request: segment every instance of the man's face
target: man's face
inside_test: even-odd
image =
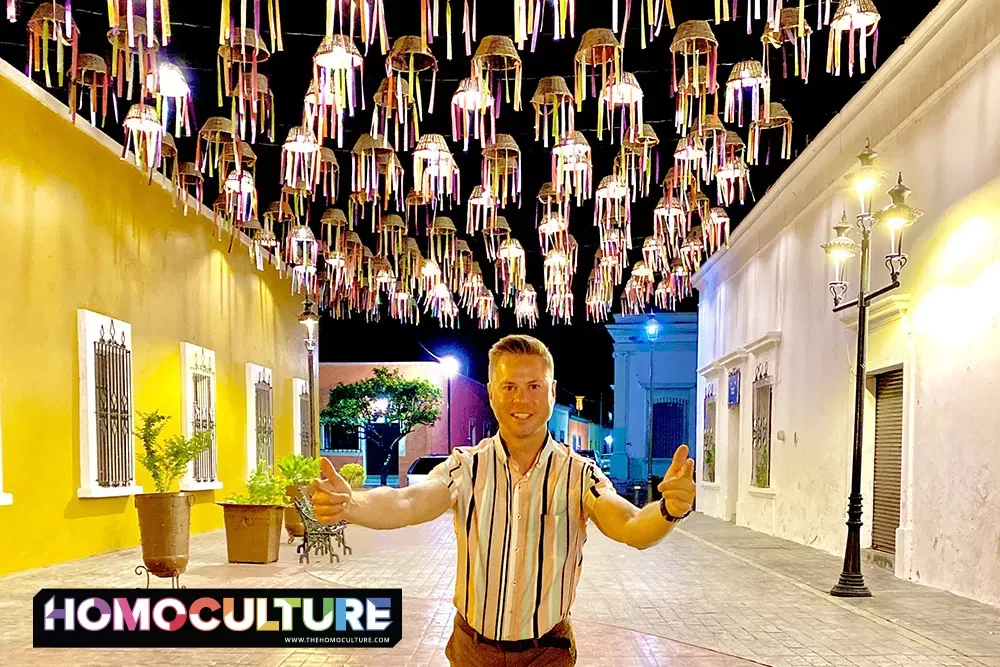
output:
[[[553,410],[555,399],[555,382],[543,359],[539,356],[504,353],[496,357],[488,387],[491,406],[504,434],[512,438],[525,438],[545,430]]]

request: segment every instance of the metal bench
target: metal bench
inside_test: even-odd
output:
[[[320,556],[329,555],[331,564],[335,558],[339,564],[341,556],[336,552],[335,543],[345,555],[351,554],[352,550],[347,544],[344,536],[347,523],[343,521],[336,525],[323,524],[316,519],[311,499],[306,494],[303,498],[294,498],[295,506],[302,519],[304,526],[304,531],[301,544],[296,548],[299,555],[299,562],[310,563],[310,553]]]

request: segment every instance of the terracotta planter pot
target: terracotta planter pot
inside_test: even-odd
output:
[[[296,538],[303,536],[305,528],[300,515],[293,504],[284,508],[284,520],[285,528],[289,535],[289,541],[293,541]],[[296,498],[301,498],[306,487],[300,486],[290,485],[286,487],[286,494],[292,502]]]
[[[143,560],[150,573],[159,577],[174,577],[184,572],[189,561],[190,509],[194,502],[194,496],[183,492],[141,494],[135,497],[140,532]]]
[[[278,560],[284,506],[272,505],[267,506],[220,503],[224,510],[227,545],[228,561],[232,563],[252,563],[267,564]]]

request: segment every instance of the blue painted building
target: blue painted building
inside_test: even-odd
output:
[[[606,326],[614,341],[615,371],[614,396],[614,424],[610,476],[619,479],[646,480],[648,447],[652,445],[654,475],[663,475],[676,448],[681,444],[687,444],[695,458],[697,398],[697,313],[657,313],[652,315],[626,316],[616,314],[614,322]],[[648,441],[652,430],[652,442]]]

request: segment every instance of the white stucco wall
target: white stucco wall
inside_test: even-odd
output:
[[[717,484],[700,484],[699,509],[724,518],[735,507],[736,523],[835,553],[843,553],[850,466],[856,324],[832,311],[827,285],[831,273],[819,246],[832,236],[832,227],[846,207],[849,216],[857,214],[857,203],[840,191],[841,180],[869,136],[883,169],[902,172],[913,204],[926,212],[905,237],[909,262],[902,275],[902,287],[874,306],[869,339],[868,373],[901,366],[905,372],[901,527],[897,534],[896,574],[994,604],[1000,603],[1000,478],[1000,450],[995,443],[1000,425],[1000,159],[1000,17],[995,0],[944,0],[797,160],[733,234],[729,249],[714,256],[694,279],[699,292],[699,398],[708,383],[718,383]],[[778,366],[773,400],[772,487],[768,494],[749,489],[750,387],[755,366],[762,358]],[[870,545],[874,401],[868,396],[863,483],[866,506],[862,545]],[[743,386],[738,439],[730,438],[735,419],[725,404],[726,374],[731,367],[742,368]],[[873,237],[872,288],[889,281],[881,260],[887,249],[887,234],[878,228]],[[849,272],[853,292],[858,283],[856,263]],[[729,456],[739,458],[739,470],[732,476]],[[875,207],[889,202],[879,191]]]
[[[615,359],[614,438],[614,452],[626,451],[629,461],[629,477],[636,479],[646,479],[646,445],[649,426],[650,345],[645,336],[645,325],[651,316],[625,316],[617,315],[614,324],[606,325],[614,340]],[[654,401],[658,402],[668,397],[683,398],[689,400],[689,418],[687,428],[687,442],[693,453],[696,447],[695,419],[696,415],[697,326],[697,313],[657,313],[655,317],[660,324],[660,333],[652,354],[654,359],[653,370]],[[669,459],[654,459],[653,473],[661,476],[669,465]]]

